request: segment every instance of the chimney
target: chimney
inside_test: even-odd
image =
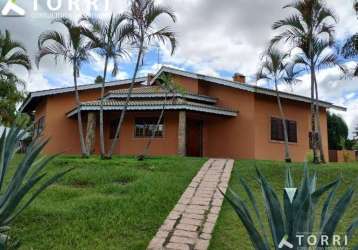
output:
[[[235,73],[233,77],[233,81],[243,84],[247,83],[246,82],[246,77],[242,74],[238,73]]]

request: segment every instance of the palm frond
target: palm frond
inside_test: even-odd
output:
[[[38,40],[38,47],[40,50],[42,46],[47,42],[53,42],[57,43],[63,47],[67,47],[64,37],[60,32],[54,31],[46,31],[42,33],[41,33]]]
[[[146,13],[145,14],[146,26],[149,27],[150,27],[157,18],[162,15],[166,15],[170,17],[174,23],[175,21],[176,23],[176,16],[174,12],[171,8],[163,6],[159,6],[154,4],[150,4],[148,9]]]
[[[306,30],[304,26],[302,24],[299,16],[297,15],[292,15],[284,19],[274,22],[273,26],[272,24],[272,29],[274,29],[274,30],[287,27],[291,29],[295,29],[297,32],[302,33],[306,32]]]
[[[354,35],[346,41],[341,51],[342,55],[346,58],[350,58],[358,56],[358,33]]]
[[[9,65],[20,65],[24,67],[28,70],[31,70],[32,66],[31,65],[31,61],[28,55],[22,51],[16,51],[6,58],[6,64]]]
[[[150,42],[153,40],[161,41],[164,45],[166,41],[169,41],[171,46],[171,54],[173,54],[177,46],[177,42],[175,33],[172,31],[171,31],[170,27],[167,26],[155,32],[148,35],[148,41]]]
[[[60,17],[62,18],[56,18],[50,23],[58,23],[62,24],[69,30],[70,30],[77,26],[76,25],[70,18],[64,17]]]

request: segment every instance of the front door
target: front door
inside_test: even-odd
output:
[[[187,121],[186,136],[186,155],[188,156],[201,157],[202,155],[202,144],[203,134],[202,130],[203,126],[203,122],[199,120],[194,120],[188,119]]]

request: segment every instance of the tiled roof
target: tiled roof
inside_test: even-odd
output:
[[[72,87],[58,88],[52,89],[39,91],[31,92],[28,95],[25,100],[22,104],[19,110],[21,111],[25,110],[32,100],[46,96],[54,95],[72,92],[74,91],[74,87],[70,86]],[[120,80],[106,83],[106,88],[110,87],[126,85],[126,84],[130,84],[132,80],[131,79],[128,79],[124,80]],[[79,85],[78,88],[79,91],[86,90],[96,89],[101,88],[102,84],[98,83],[99,84],[93,84]],[[139,84],[138,83],[142,84],[146,82],[147,78],[146,77],[136,78],[135,83]]]
[[[237,116],[238,112],[233,110],[217,106],[194,102],[189,101],[181,99],[180,100],[176,99],[174,102],[171,100],[167,100],[165,104],[165,110],[188,110],[222,115],[231,116]],[[164,100],[140,100],[134,101],[130,101],[128,106],[128,110],[161,110],[164,104]],[[122,110],[125,104],[125,100],[116,100],[110,99],[103,102],[104,110]],[[92,111],[99,110],[100,106],[100,101],[95,101],[91,102],[85,102],[81,104],[81,110]],[[67,114],[68,117],[72,116],[77,113],[77,107]]]
[[[165,96],[166,95],[169,97],[180,97],[192,100],[212,103],[216,103],[217,99],[209,96],[201,95],[185,91],[184,93],[178,93],[180,92],[172,93],[168,93],[168,91],[164,88],[158,85],[153,86],[139,87],[133,88],[131,95],[131,98],[160,98]],[[105,98],[107,99],[126,98],[128,94],[129,90],[127,89],[120,89],[118,90],[113,90],[108,92]]]
[[[156,80],[162,73],[166,73],[178,75],[204,81],[212,84],[216,84],[236,89],[238,89],[255,93],[272,96],[276,96],[276,91],[272,89],[254,86],[247,84],[238,84],[237,82],[215,77],[205,75],[197,74],[186,71],[180,70],[165,66],[161,66],[163,67],[159,70],[149,84],[153,84]],[[311,103],[311,99],[307,97],[291,93],[285,92],[280,92],[281,97],[286,99],[293,100],[306,103]],[[342,111],[346,111],[345,107],[338,106],[333,104],[333,103],[320,100],[319,104],[321,107],[334,109]]]
[[[146,94],[161,93],[165,93],[166,91],[164,88],[158,85],[156,86],[141,87],[133,88],[132,93],[135,94]],[[128,89],[120,89],[118,90],[114,90],[107,92],[110,94],[126,94],[128,93]]]

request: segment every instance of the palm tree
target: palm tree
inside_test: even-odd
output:
[[[30,60],[26,49],[20,42],[12,40],[10,33],[7,29],[4,33],[0,31],[0,75],[7,75],[11,74],[9,67],[16,65],[21,66],[28,70],[31,70],[31,60]]]
[[[353,58],[354,58],[358,56],[358,33],[357,33],[347,40],[342,49],[342,54],[346,59]],[[358,76],[358,64],[357,64],[354,70],[354,76]]]
[[[52,21],[52,23],[59,23],[65,26],[67,33],[67,37],[56,31],[46,31],[41,34],[38,40],[39,53],[36,57],[36,63],[38,67],[41,60],[43,58],[50,55],[54,57],[56,64],[59,57],[62,57],[65,62],[72,64],[73,70],[73,77],[75,92],[75,98],[78,109],[77,117],[78,121],[78,126],[82,156],[88,157],[89,153],[89,149],[86,149],[84,140],[82,120],[80,106],[81,103],[78,90],[77,79],[79,77],[81,65],[89,60],[89,51],[94,48],[94,44],[86,41],[85,37],[82,34],[83,28],[68,18],[63,17]]]
[[[164,72],[158,79],[160,86],[165,92],[164,100],[162,105],[162,109],[160,114],[153,132],[146,145],[142,154],[137,157],[139,161],[144,160],[144,159],[147,155],[152,142],[154,139],[156,135],[162,121],[167,103],[168,95],[172,95],[172,100],[171,105],[175,102],[177,93],[184,93],[184,92],[180,86],[175,84],[172,79],[172,78],[169,74],[165,73]]]
[[[176,39],[175,35],[171,30],[169,26],[157,29],[155,23],[160,16],[165,15],[169,16],[174,23],[176,21],[176,17],[173,11],[169,8],[155,4],[154,0],[132,0],[129,11],[125,14],[128,21],[133,27],[132,40],[133,38],[133,45],[138,48],[138,53],[135,67],[131,83],[129,87],[128,95],[117,126],[114,139],[113,139],[111,147],[109,151],[108,157],[111,157],[118,144],[119,136],[129,102],[141,61],[143,61],[145,50],[149,48],[154,41],[159,41],[164,43],[169,40],[171,47],[171,53],[174,53],[176,46]]]
[[[290,68],[288,64],[287,65],[287,60],[288,54],[283,53],[279,50],[277,48],[271,47],[264,56],[264,61],[261,66],[257,75],[257,80],[265,79],[270,81],[274,83],[275,87],[277,102],[282,122],[283,130],[284,137],[285,153],[284,157],[286,162],[291,162],[291,159],[289,151],[289,146],[287,126],[286,120],[283,109],[279,90],[277,85],[281,82],[291,82],[292,78],[289,70]]]
[[[324,155],[322,150],[319,150],[319,145],[321,141],[320,128],[320,123],[316,121],[319,108],[318,93],[318,86],[316,89],[316,72],[318,64],[325,65],[330,65],[336,58],[330,51],[334,44],[334,31],[336,18],[332,11],[328,8],[323,0],[300,0],[283,7],[293,9],[295,12],[288,17],[274,23],[273,30],[282,29],[282,33],[272,39],[271,44],[276,44],[281,41],[290,42],[291,49],[298,49],[299,53],[295,55],[295,61],[297,64],[304,65],[306,70],[311,76],[311,120],[313,136],[312,147],[313,145],[314,163],[320,163],[319,152],[322,160],[324,161]],[[326,52],[330,55],[325,56]],[[322,50],[324,48],[324,54]]]
[[[347,73],[345,67],[340,64],[337,53],[331,46],[329,42],[320,40],[313,40],[313,48],[312,50],[314,54],[313,62],[313,66],[314,70],[312,73],[311,78],[313,79],[314,97],[315,101],[314,110],[314,116],[316,128],[316,136],[315,140],[316,146],[320,153],[321,160],[324,164],[325,160],[324,153],[323,149],[320,124],[320,109],[319,105],[318,84],[316,74],[316,72],[324,68],[337,66],[341,69],[343,73]],[[294,67],[302,68],[308,68],[312,66],[305,56],[309,50],[307,46],[303,51],[303,53],[295,55],[293,59],[293,63]]]
[[[104,130],[103,125],[103,102],[105,89],[105,85],[107,74],[108,64],[111,59],[113,62],[112,76],[115,77],[118,71],[118,59],[122,58],[127,53],[123,47],[123,43],[125,39],[130,37],[133,32],[132,25],[125,23],[126,17],[123,15],[114,16],[113,13],[108,23],[102,21],[96,18],[86,16],[80,20],[88,25],[89,25],[89,29],[85,29],[83,33],[86,36],[96,45],[98,54],[105,58],[104,67],[101,90],[100,113],[100,149],[101,159],[105,158]]]

